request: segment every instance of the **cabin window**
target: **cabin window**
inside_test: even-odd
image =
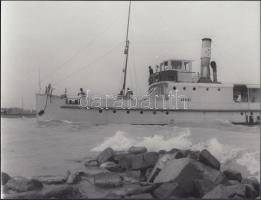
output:
[[[167,115],[170,113],[167,111],[166,114]]]
[[[180,61],[173,60],[172,59],[171,64],[172,69],[181,69],[182,67],[182,62]]]
[[[140,114],[143,114],[143,111],[140,111]]]
[[[206,88],[207,92],[209,89],[210,88]]]
[[[128,110],[125,112],[128,114],[131,112]]]
[[[239,113],[242,115],[243,115],[243,112]]]
[[[155,116],[156,112],[156,111],[154,111],[153,113]]]
[[[116,110],[113,110],[113,113],[116,113]]]
[[[183,87],[183,90],[186,90],[186,87]]]
[[[194,92],[196,89],[194,86],[193,88]]]
[[[249,93],[249,101],[252,102],[260,102],[260,88],[250,88],[248,89]]]
[[[247,102],[248,100],[248,87],[247,89],[246,85],[234,85],[233,90],[233,100],[238,103],[241,102]]]
[[[257,120],[260,120],[260,116],[257,116]]]
[[[176,90],[176,87],[174,85],[173,89]]]
[[[99,113],[102,113],[102,110],[100,108]]]
[[[222,89],[218,88],[218,92],[219,91]]]

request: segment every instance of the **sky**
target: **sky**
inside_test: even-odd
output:
[[[66,87],[69,94],[76,94],[81,87],[87,89],[96,94],[117,94],[122,86],[123,78],[124,56],[123,52],[125,43],[128,8],[129,1],[53,1],[1,1],[1,107],[21,106],[22,101],[24,108],[35,108],[35,96],[41,86],[41,93],[49,82],[54,88],[54,93],[59,95],[63,93]],[[133,1],[131,5],[131,12],[129,36],[130,43],[127,86],[133,90],[135,94],[142,95],[146,94],[148,89],[148,65],[154,66],[166,59],[193,59],[193,71],[200,71],[201,38],[208,37],[212,39],[212,51],[211,60],[215,60],[217,64],[218,81],[225,83],[260,83],[260,2],[256,1],[202,1],[194,2],[184,1],[180,2],[176,1]]]

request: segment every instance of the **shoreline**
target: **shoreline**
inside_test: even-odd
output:
[[[242,199],[246,198],[255,199],[259,196],[259,191],[260,185],[257,179],[253,178],[242,177],[241,173],[232,169],[220,170],[220,162],[209,152],[205,148],[201,151],[183,150],[175,148],[169,151],[161,150],[158,152],[148,152],[146,147],[131,146],[127,152],[123,152],[115,151],[111,148],[107,148],[99,154],[96,158],[78,161],[84,165],[83,169],[68,170],[65,176],[53,176],[49,175],[41,176],[36,176],[28,178],[22,177],[12,177],[2,171],[3,198],[18,199],[24,198],[28,199],[51,198],[118,198],[144,199],[161,198],[226,198],[237,197]]]

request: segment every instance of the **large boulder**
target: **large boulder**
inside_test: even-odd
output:
[[[258,195],[259,197],[259,192],[255,190],[256,189],[252,186],[254,185],[248,184],[244,184],[246,187],[246,197],[250,199],[255,199]]]
[[[77,188],[74,187],[69,185],[60,185],[58,186],[50,187],[45,189],[42,193],[42,194],[44,197],[45,198],[54,198],[63,199],[80,198],[81,196],[81,195]]]
[[[236,180],[240,182],[241,182],[242,178],[242,176],[240,172],[235,170],[229,169],[225,170],[224,169],[223,173],[228,180]]]
[[[151,199],[154,197],[149,193],[140,193],[142,194],[138,194],[124,197],[124,199]]]
[[[195,179],[194,181],[193,179],[194,187],[194,191],[192,195],[195,197],[199,197],[199,198],[203,196],[217,186],[216,185],[214,182],[213,182],[207,179],[206,180],[202,179]]]
[[[216,184],[220,183],[223,179],[222,173],[221,172],[217,170],[207,166],[193,159],[187,158],[180,158],[182,159],[177,159],[169,160],[166,164],[162,169],[158,169],[158,174],[155,178],[153,182],[156,183],[163,183],[172,181],[178,183],[181,188],[189,195],[193,193],[194,191],[194,185],[193,180],[197,179],[201,179],[210,181],[215,184]]]
[[[220,168],[220,162],[207,150],[205,149],[201,151],[199,155],[199,161],[202,162],[202,163],[212,167],[213,168],[219,170]]]
[[[105,162],[108,161],[109,161],[113,158],[114,152],[112,148],[107,148],[99,154],[96,159],[98,161],[99,165],[100,165]]]
[[[191,158],[197,160],[199,159],[199,156],[200,152],[198,151],[186,150],[182,150],[174,148],[175,149],[171,149],[171,150],[167,152],[170,154],[174,154],[173,157],[177,159],[184,158],[186,157]]]
[[[133,154],[146,153],[147,152],[147,148],[146,147],[138,146],[131,146],[128,150],[129,153]]]
[[[256,178],[254,177],[248,177],[250,178],[245,178],[240,182],[243,184],[251,184],[259,194],[260,190],[260,184]]]
[[[60,184],[65,183],[68,178],[70,174],[70,171],[67,171],[65,176],[56,176],[52,175],[36,176],[32,177],[32,178],[41,182],[44,184],[50,185],[53,184]]]
[[[148,168],[153,167],[156,163],[158,159],[158,153],[154,152],[146,152],[148,153],[132,154],[123,154],[115,156],[114,159],[119,164],[121,168],[126,169],[139,170]]]
[[[238,184],[236,185],[229,186],[219,185],[217,186],[212,190],[203,196],[203,199],[228,199],[237,197],[238,198],[246,198],[246,187],[242,184]]]
[[[178,183],[174,182],[167,182],[162,184],[156,189],[152,192],[153,197],[160,199],[164,199],[172,197],[186,197],[188,196],[186,192],[180,187]]]
[[[41,192],[37,191],[31,191],[27,192],[15,193],[9,194],[5,194],[3,195],[3,199],[44,199],[45,197]]]
[[[11,177],[6,173],[5,172],[1,172],[1,184],[4,185],[8,182],[8,179],[9,181]]]
[[[116,162],[109,161],[105,162],[99,166],[102,168],[104,168],[110,171],[115,172],[122,172],[123,170],[120,165],[115,163]]]
[[[123,179],[120,175],[112,173],[100,173],[102,174],[98,174],[94,176],[94,184],[99,187],[105,188],[109,188],[118,187],[123,185]]]
[[[99,164],[98,160],[87,160],[83,162],[86,167],[95,167],[99,166]]]
[[[9,191],[9,190],[17,192],[25,192],[33,190],[37,190],[42,189],[43,185],[40,181],[34,179],[30,179],[22,177],[12,177],[5,185],[7,190]]]

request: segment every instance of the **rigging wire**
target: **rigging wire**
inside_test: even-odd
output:
[[[95,59],[87,65],[83,66],[76,71],[75,71],[67,76],[65,78],[61,79],[55,83],[53,84],[57,86],[58,85],[63,81],[64,81],[71,77],[77,73],[91,67],[94,63],[98,63],[96,62],[98,61],[110,54],[112,51],[121,45],[122,45],[122,42],[120,42],[104,54],[101,56]]]
[[[53,77],[52,76],[60,70],[74,58],[77,56],[86,49],[91,46],[94,42],[95,41],[102,35],[108,31],[115,23],[121,19],[122,14],[119,15],[115,18],[114,19],[109,25],[109,26],[106,27],[102,32],[98,33],[98,36],[97,33],[95,38],[94,38],[89,42],[82,48],[79,50],[68,59],[56,68],[56,70],[52,71],[45,76],[48,77],[49,80],[53,80],[49,78]]]
[[[134,46],[132,48],[133,62],[133,69],[134,73],[135,83],[136,94],[139,94],[140,91],[138,86],[139,84],[138,77],[136,71],[135,59]]]

